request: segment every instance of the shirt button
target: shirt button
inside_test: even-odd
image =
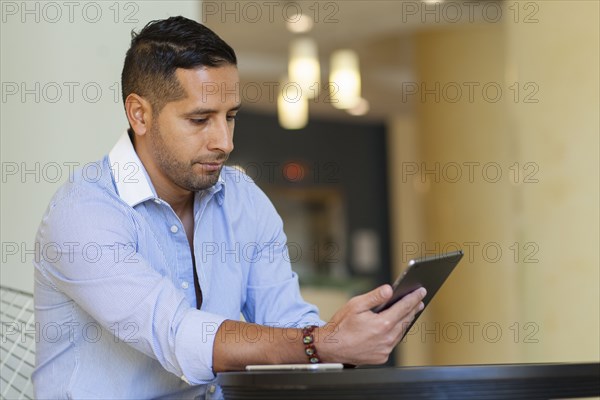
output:
[[[161,204],[161,200],[159,199],[154,199],[154,202],[157,204]]]
[[[187,289],[189,286],[188,282],[185,281],[181,283],[181,287],[184,289]]]
[[[178,227],[176,225],[172,225],[170,229],[171,232],[173,233],[177,233],[178,231]]]

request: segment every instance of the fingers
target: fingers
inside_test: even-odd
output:
[[[407,295],[397,302],[390,308],[380,313],[380,315],[384,316],[387,318],[393,318],[397,321],[402,319],[414,309],[423,300],[427,293],[425,288],[421,287]]]
[[[396,336],[398,341],[402,338],[405,330],[410,326],[416,315],[418,313],[424,309],[424,304],[422,301],[427,293],[425,288],[420,288],[410,293],[388,309],[380,313],[381,316],[388,319],[394,336]]]
[[[391,297],[393,292],[391,286],[388,284],[379,287],[373,290],[362,295],[357,296],[350,300],[356,311],[358,313],[370,310],[375,307],[387,301]]]
[[[419,302],[401,321],[400,320],[394,329],[396,337],[396,344],[402,339],[406,332],[412,324],[417,314],[423,310],[425,306],[423,302]]]
[[[383,285],[367,293],[353,298],[333,316],[331,323],[339,327],[339,341],[335,354],[344,356],[346,361],[355,364],[379,364],[385,362],[390,353],[401,338],[403,330],[402,323],[405,330],[413,319],[416,313],[422,310],[421,302],[427,292],[423,289],[417,290],[409,294],[385,311],[378,313],[370,312],[373,308],[387,301],[392,297],[393,291],[390,285]]]

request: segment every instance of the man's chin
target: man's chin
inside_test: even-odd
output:
[[[214,176],[212,173],[210,176],[206,176],[201,180],[193,182],[189,185],[188,186],[188,190],[193,191],[200,191],[208,189],[214,186],[218,181],[219,177],[219,173],[215,173]]]
[[[192,174],[187,176],[185,179],[179,181],[184,184],[178,185],[190,191],[195,192],[208,189],[214,186],[218,182],[223,166],[221,166],[218,170],[212,171],[207,171],[203,169],[195,169]]]

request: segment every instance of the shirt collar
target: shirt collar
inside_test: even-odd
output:
[[[211,194],[216,196],[217,203],[221,206],[223,205],[224,199],[224,193],[225,181],[223,177],[223,169],[222,169],[219,175],[219,177],[217,183],[206,191]]]
[[[109,164],[112,171],[114,181],[119,195],[128,205],[132,207],[149,199],[157,198],[157,196],[144,167],[135,150],[127,132],[124,132],[120,137],[112,149],[109,154]]]
[[[135,150],[128,133],[125,131],[109,153],[109,163],[118,194],[129,206],[133,207],[147,200],[153,199],[157,199],[158,197],[145,168],[144,167]],[[221,172],[217,183],[206,191],[211,195],[218,193],[217,200],[219,205],[223,205],[223,197],[224,193],[223,189],[225,181]]]

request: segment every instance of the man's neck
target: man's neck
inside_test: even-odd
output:
[[[181,220],[183,221],[185,214],[192,213],[193,215],[194,192],[185,191],[185,193],[173,193],[173,191],[167,190],[160,190],[158,186],[151,177],[152,180],[158,195],[161,199],[168,203]]]
[[[137,154],[146,170],[159,198],[168,203],[183,222],[185,216],[193,214],[194,197],[195,193],[186,189],[180,187],[172,182],[162,173],[158,167],[144,151],[139,149],[133,139],[132,143]]]

